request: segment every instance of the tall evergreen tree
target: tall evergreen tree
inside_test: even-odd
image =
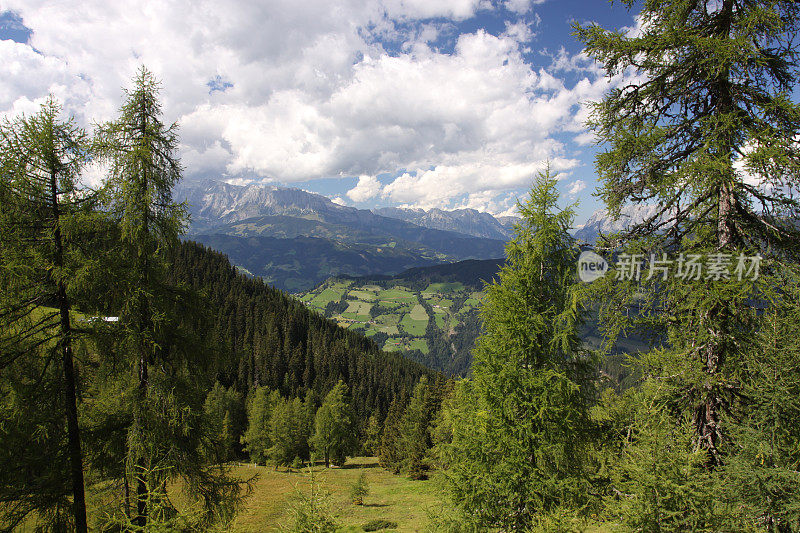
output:
[[[430,466],[427,461],[427,455],[432,446],[430,430],[436,408],[434,394],[428,382],[427,377],[423,377],[415,387],[409,402],[400,421],[399,428],[399,441],[398,446],[402,460],[402,468],[413,479],[425,479]]]
[[[309,446],[310,430],[311,426],[307,417],[310,413],[305,407],[305,402],[297,398],[292,399],[281,399],[275,407],[271,418],[270,429],[270,437],[272,445],[269,451],[270,458],[274,461],[276,466],[281,465],[289,465],[297,458],[307,460],[309,456]]]
[[[348,455],[355,451],[357,444],[355,415],[349,401],[348,388],[341,379],[326,396],[316,414],[314,424],[314,434],[311,439],[311,444],[314,450],[323,456],[327,467],[332,463],[338,466],[343,465]]]
[[[121,257],[122,271],[118,272],[115,298],[119,303],[119,321],[112,331],[119,353],[129,364],[135,378],[133,391],[132,418],[127,440],[128,465],[126,477],[136,480],[136,512],[132,523],[144,528],[156,512],[174,513],[164,488],[170,478],[180,477],[191,494],[201,498],[205,508],[204,520],[227,519],[238,502],[238,485],[221,466],[213,468],[204,463],[201,442],[206,435],[191,428],[203,427],[202,401],[216,374],[215,353],[209,349],[208,328],[202,327],[204,303],[192,289],[171,282],[168,270],[168,252],[176,247],[185,221],[184,207],[172,201],[172,189],[181,177],[181,166],[175,154],[178,146],[177,126],[162,124],[158,81],[143,67],[136,77],[117,120],[99,127],[96,149],[109,165],[109,176],[106,186],[107,210],[119,229],[119,246],[115,251]]]
[[[394,398],[390,404],[384,424],[378,451],[379,463],[382,467],[395,473],[399,473],[402,466],[401,443],[401,423],[408,399],[404,390],[402,393]]]
[[[800,205],[791,192],[799,186],[800,150],[796,141],[800,128],[800,108],[789,96],[799,72],[795,42],[800,7],[795,1],[775,0],[697,2],[692,0],[645,0],[638,20],[640,31],[634,35],[606,30],[596,25],[576,26],[576,35],[586,44],[585,51],[603,65],[609,75],[633,72],[637,77],[612,91],[595,108],[590,124],[607,149],[596,158],[602,185],[600,193],[612,213],[618,215],[623,205],[649,203],[658,206],[652,216],[609,241],[607,247],[661,259],[664,251],[716,258],[725,275],[710,278],[705,271],[697,283],[658,276],[641,283],[649,297],[642,300],[629,284],[617,283],[616,293],[607,300],[606,324],[612,333],[625,326],[626,308],[636,300],[643,309],[642,315],[663,329],[672,348],[651,361],[650,371],[673,384],[677,411],[693,413],[696,443],[708,453],[709,466],[723,463],[722,415],[736,400],[737,352],[757,325],[754,301],[770,285],[742,282],[734,273],[738,256],[764,255],[766,272],[776,259],[797,258],[800,240],[796,223]]]
[[[519,205],[522,220],[506,249],[507,261],[496,282],[487,286],[482,312],[484,329],[474,353],[473,385],[457,394],[468,404],[450,417],[452,435],[445,449],[444,463],[448,465],[447,477],[454,502],[484,527],[518,531],[530,527],[536,514],[552,512],[561,506],[581,506],[587,498],[588,480],[583,463],[589,437],[589,403],[592,391],[586,372],[588,360],[581,350],[577,332],[582,312],[574,275],[578,249],[568,232],[573,222],[572,209],[559,210],[556,182],[548,170],[538,174],[527,202]]]
[[[260,387],[252,391],[247,403],[247,412],[248,424],[247,429],[242,438],[242,442],[252,461],[259,463],[265,463],[268,456],[268,451],[272,445],[270,431],[272,414],[276,405],[280,402],[281,398],[278,391],[271,391],[266,387]]]
[[[89,197],[77,189],[78,178],[89,158],[87,136],[71,119],[64,121],[59,116],[62,109],[51,96],[36,115],[5,122],[0,129],[0,163],[2,167],[0,190],[0,326],[5,334],[0,339],[0,370],[14,363],[18,358],[37,357],[42,347],[51,352],[41,370],[43,376],[50,374],[48,367],[56,352],[61,364],[62,412],[66,422],[66,435],[75,529],[80,532],[87,530],[82,456],[78,422],[75,369],[73,359],[75,330],[71,314],[73,298],[80,289],[89,258],[83,251],[87,234],[93,229],[87,225],[91,216]]]

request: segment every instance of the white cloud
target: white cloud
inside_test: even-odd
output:
[[[532,9],[532,5],[544,3],[545,0],[506,0],[503,5],[508,10],[519,14],[523,14],[528,12]]]
[[[598,97],[609,86],[605,78],[582,59],[562,53],[551,69],[534,69],[523,57],[519,47],[534,36],[530,24],[510,23],[499,37],[481,31],[455,36],[455,51],[446,54],[428,45],[455,26],[429,17],[463,20],[492,5],[478,0],[341,0],[333,4],[326,0],[250,2],[242,0],[227,2],[178,0],[174,2],[142,1],[135,10],[119,3],[96,0],[53,2],[42,0],[10,0],[3,7],[18,12],[33,31],[31,46],[0,40],[0,59],[5,66],[0,82],[0,114],[34,110],[48,91],[56,94],[84,125],[114,117],[122,98],[122,91],[140,64],[144,63],[163,81],[163,105],[167,119],[180,121],[181,153],[188,179],[218,176],[231,180],[266,178],[288,183],[333,176],[363,176],[345,196],[355,202],[376,198],[425,206],[483,205],[502,210],[508,191],[527,186],[529,178],[549,158],[565,171],[578,165],[555,135],[562,132],[583,133],[584,99]],[[415,22],[401,52],[386,53],[377,37],[409,22]],[[584,78],[569,88],[553,74],[570,67]],[[504,8],[521,14],[541,1],[508,0]],[[409,170],[383,188],[373,175]],[[224,91],[210,91],[208,83],[218,78],[233,84]]]
[[[364,202],[377,196],[381,191],[382,187],[380,183],[374,176],[363,175],[359,177],[357,185],[346,193],[347,197],[357,203]]]
[[[579,179],[574,181],[569,184],[567,191],[569,195],[576,195],[587,187],[587,185],[585,181]]]

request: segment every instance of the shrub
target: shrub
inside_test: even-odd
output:
[[[384,529],[392,529],[397,528],[398,523],[383,519],[375,519],[377,520],[372,520],[366,523],[362,526],[363,531],[368,532],[376,531]]]

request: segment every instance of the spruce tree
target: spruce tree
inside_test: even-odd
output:
[[[378,453],[379,463],[382,467],[395,473],[399,473],[402,465],[401,444],[401,422],[406,407],[407,399],[407,395],[404,390],[402,393],[394,398],[390,404],[386,418],[384,421]]]
[[[773,303],[773,307],[762,319],[758,333],[751,340],[744,354],[740,377],[742,397],[746,399],[746,414],[733,420],[730,425],[731,438],[736,444],[737,452],[729,457],[723,471],[722,495],[727,504],[725,530],[744,530],[754,524],[759,524],[763,530],[772,532],[800,530],[800,394],[800,270],[796,266],[783,272],[781,297]]]
[[[413,393],[400,421],[398,451],[402,459],[401,468],[413,479],[425,479],[430,466],[427,460],[427,456],[432,445],[430,431],[435,409],[433,393],[426,377],[423,376],[414,389]]]
[[[574,219],[572,209],[559,209],[556,182],[547,170],[537,175],[528,200],[519,206],[522,219],[506,249],[507,261],[495,282],[487,286],[481,314],[484,330],[474,351],[473,384],[458,389],[456,396],[466,403],[448,417],[452,432],[444,454],[448,484],[455,503],[485,528],[497,527],[506,530],[522,530],[531,526],[537,513],[550,513],[561,507],[579,507],[587,501],[588,479],[584,464],[590,433],[589,408],[592,389],[587,373],[588,360],[576,332],[583,316],[575,276],[577,248],[568,232]]]
[[[276,405],[280,402],[281,398],[278,391],[271,391],[266,387],[260,387],[252,391],[247,403],[247,412],[248,426],[242,438],[242,442],[251,460],[257,463],[265,463],[268,457],[268,451],[272,445],[270,430],[271,418]]]
[[[38,358],[42,348],[49,352],[41,372],[43,376],[50,375],[49,366],[54,356],[60,359],[62,401],[60,411],[65,420],[74,523],[77,531],[87,531],[82,454],[78,422],[75,368],[73,358],[76,332],[71,312],[73,299],[85,288],[85,274],[91,261],[85,250],[88,235],[92,230],[91,196],[78,190],[78,179],[89,158],[87,135],[71,118],[65,121],[60,118],[61,108],[52,95],[34,116],[5,121],[0,129],[0,203],[0,328],[4,334],[0,340],[0,369],[6,368],[19,359]],[[46,505],[50,498],[43,498],[41,505]]]

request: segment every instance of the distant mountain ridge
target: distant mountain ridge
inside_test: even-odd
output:
[[[385,207],[371,210],[376,214],[409,222],[425,227],[462,233],[474,236],[507,241],[513,234],[513,224],[520,219],[516,217],[503,217],[503,221],[487,213],[478,211],[474,209],[459,209],[448,211],[435,208],[426,211],[418,208],[407,208]]]
[[[321,195],[301,190],[267,185],[234,185],[211,180],[201,182],[181,186],[176,189],[175,199],[188,203],[191,221],[188,233],[194,239],[229,255],[237,265],[285,290],[296,291],[311,288],[330,276],[341,275],[376,275],[395,274],[409,268],[470,259],[486,259],[503,256],[505,240],[482,237],[464,233],[427,227],[396,218],[381,216],[370,211],[340,205]],[[489,215],[488,223],[497,222]]]
[[[575,238],[592,245],[596,244],[601,234],[613,234],[627,229],[633,225],[642,222],[656,213],[659,207],[655,205],[643,204],[645,205],[630,205],[622,207],[619,219],[612,218],[606,209],[600,209],[594,212],[583,226],[575,230],[572,234]]]

